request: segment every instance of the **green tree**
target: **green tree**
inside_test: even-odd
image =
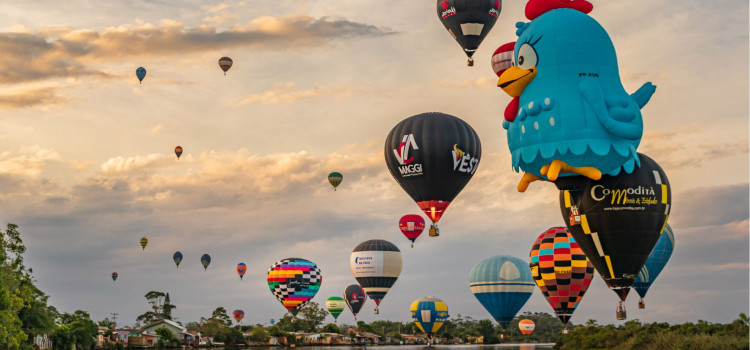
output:
[[[327,323],[321,330],[321,332],[328,333],[335,333],[340,334],[342,333],[342,329],[337,325],[333,323]]]
[[[223,307],[217,307],[212,313],[211,319],[215,319],[220,321],[227,325],[227,326],[231,326],[231,319],[228,315],[226,309]]]
[[[251,341],[261,343],[268,343],[268,342],[270,338],[269,334],[264,328],[260,327],[256,327],[251,330],[249,338]]]
[[[179,340],[175,337],[172,331],[166,327],[162,326],[155,329],[154,328],[154,333],[160,336],[164,341],[165,345],[168,344],[178,344]]]
[[[162,305],[162,310],[161,315],[163,319],[172,320],[173,320],[172,315],[172,311],[177,308],[176,307],[175,305],[171,304],[169,293],[166,293],[163,304]]]
[[[499,338],[498,338],[496,330],[495,331],[492,321],[485,319],[478,322],[476,327],[477,331],[480,335],[484,337],[484,344],[495,344],[499,342]]]
[[[59,320],[62,325],[52,333],[52,340],[56,348],[63,349],[70,349],[74,343],[77,349],[88,349],[92,348],[95,342],[95,338],[98,332],[98,326],[90,318],[89,313],[81,310],[76,310],[73,314],[65,313],[61,314]]]
[[[317,303],[310,301],[304,307],[299,310],[297,317],[300,329],[307,331],[312,332],[316,331],[319,326],[320,326],[327,316],[328,312]]]

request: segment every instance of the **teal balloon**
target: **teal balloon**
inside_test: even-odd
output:
[[[136,70],[136,75],[139,80],[139,82],[142,82],[146,75],[146,69],[142,67],[138,67]]]
[[[528,262],[518,258],[506,255],[499,255],[480,261],[470,272],[470,287],[473,294],[482,305],[501,326],[507,329],[515,316],[528,300],[536,286],[531,274]]]
[[[674,247],[674,235],[671,227],[667,223],[656,245],[648,257],[646,262],[632,285],[641,298],[645,298],[646,294],[654,280],[657,278],[671,257]]]

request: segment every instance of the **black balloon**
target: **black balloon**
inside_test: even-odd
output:
[[[357,315],[360,311],[366,300],[366,296],[365,292],[361,286],[357,284],[352,284],[347,287],[344,292],[344,298],[348,306],[353,314],[355,321]]]
[[[668,179],[661,167],[649,157],[639,153],[640,165],[630,175],[623,172],[616,176],[604,176],[598,181],[579,176],[561,178],[555,183],[560,190],[560,208],[566,224],[574,238],[610,288],[624,301],[636,277],[648,258],[651,251],[657,242],[669,216],[671,200],[671,192]]]
[[[384,152],[387,166],[392,176],[412,198],[433,222],[433,228],[450,203],[466,185],[476,171],[481,157],[481,144],[478,136],[471,126],[457,117],[442,113],[433,112],[415,115],[400,122],[392,129],[386,139]]]
[[[501,11],[502,5],[502,0],[437,0],[437,15],[445,27],[464,50],[469,59],[469,65],[472,65],[471,57],[494,25]]]

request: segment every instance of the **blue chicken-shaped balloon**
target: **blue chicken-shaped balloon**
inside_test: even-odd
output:
[[[643,132],[643,122],[640,109],[648,102],[656,87],[648,82],[633,94],[628,94],[621,84],[614,45],[603,27],[586,13],[593,7],[588,2],[581,0],[530,0],[525,11],[531,22],[516,23],[518,39],[514,48],[515,66],[505,71],[499,79],[498,86],[514,98],[506,113],[503,125],[507,133],[513,168],[526,172],[517,188],[523,193],[531,182],[538,180],[556,181],[560,177],[581,175],[597,180],[604,174],[616,175],[623,171],[630,173],[640,164],[636,151]],[[588,5],[588,9],[581,9],[581,4]]]

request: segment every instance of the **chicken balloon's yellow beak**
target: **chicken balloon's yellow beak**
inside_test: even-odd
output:
[[[497,86],[501,88],[512,97],[519,97],[525,88],[535,77],[537,73],[537,69],[535,66],[527,69],[523,69],[517,66],[515,66],[506,70],[500,77],[498,81]]]

